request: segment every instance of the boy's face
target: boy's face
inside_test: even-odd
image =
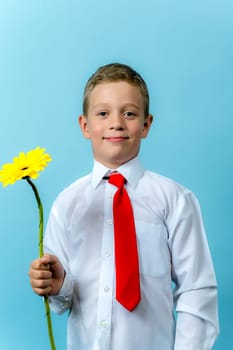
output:
[[[153,119],[152,114],[144,118],[144,111],[143,98],[138,87],[123,81],[117,82],[107,82],[96,85],[89,97],[89,102],[87,116],[81,115],[79,118],[79,123],[84,136],[91,140],[94,157],[95,159],[110,169],[114,169],[136,156],[139,151],[141,139],[146,137],[150,128]]]

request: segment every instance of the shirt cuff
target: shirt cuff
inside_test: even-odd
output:
[[[73,283],[71,278],[67,272],[64,279],[63,284],[58,294],[49,297],[49,301],[50,305],[52,311],[58,314],[60,314],[64,312],[69,309],[70,309],[71,305],[72,296],[73,290]]]

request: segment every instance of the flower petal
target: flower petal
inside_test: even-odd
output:
[[[18,156],[13,158],[13,163],[8,163],[2,166],[2,169],[0,169],[0,180],[5,188],[8,184],[14,184],[15,182],[24,178],[29,177],[35,179],[39,176],[39,172],[43,170],[48,164],[52,159],[50,155],[45,153],[45,148],[36,147],[35,149],[30,151],[26,153],[20,152]]]

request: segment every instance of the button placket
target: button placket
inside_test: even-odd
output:
[[[112,308],[113,286],[114,267],[113,256],[113,248],[114,244],[113,237],[114,237],[113,230],[112,203],[113,193],[114,189],[106,181],[105,190],[105,194],[104,209],[105,217],[103,230],[102,243],[102,256],[100,269],[99,290],[99,297],[97,311],[97,337],[96,341],[101,350],[107,350],[109,346],[110,338],[111,322]]]

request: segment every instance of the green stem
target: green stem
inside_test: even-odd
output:
[[[43,208],[41,200],[37,189],[35,185],[28,176],[26,180],[31,187],[34,193],[37,202],[39,214],[39,229],[38,233],[39,251],[39,255],[40,259],[44,254],[43,247],[43,224],[44,220],[43,215]],[[49,337],[51,348],[52,350],[56,350],[56,348],[53,333],[51,316],[49,303],[47,295],[45,298],[44,296],[44,301],[46,314],[47,324]]]
[[[43,208],[41,200],[37,189],[35,185],[31,180],[30,178],[26,178],[26,180],[29,184],[31,187],[33,191],[37,202],[39,214],[39,224],[38,237],[39,251],[39,255],[40,259],[44,254],[43,247],[43,220],[44,222],[43,213]]]
[[[56,348],[53,334],[52,323],[50,311],[49,301],[48,300],[48,296],[44,297],[45,308],[46,312],[47,324],[49,337],[51,349],[54,350],[56,350]]]

